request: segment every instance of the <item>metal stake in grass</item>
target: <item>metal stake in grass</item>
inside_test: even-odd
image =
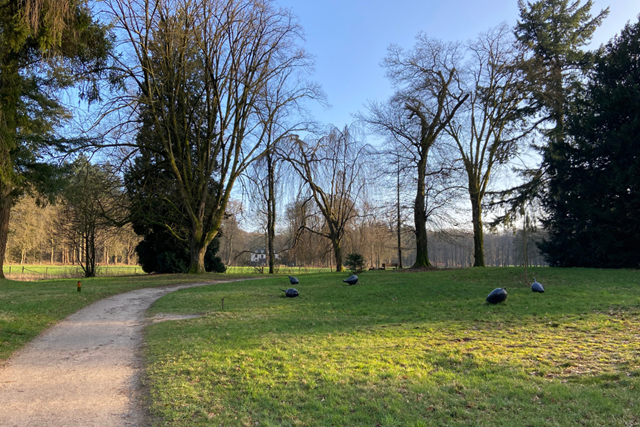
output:
[[[225,299],[223,296],[222,301],[222,311],[224,311],[224,299]]]

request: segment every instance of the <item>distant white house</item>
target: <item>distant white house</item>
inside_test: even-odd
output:
[[[251,258],[250,260],[252,265],[266,265],[267,263],[267,257],[266,250],[265,248],[261,248],[251,253]],[[275,260],[278,260],[282,258],[280,256],[277,252],[273,255],[275,256]]]

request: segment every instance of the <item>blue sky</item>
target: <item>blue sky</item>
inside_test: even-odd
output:
[[[395,2],[379,0],[278,0],[279,5],[290,9],[298,16],[306,34],[305,48],[317,60],[313,80],[322,85],[332,108],[325,110],[319,107],[313,110],[317,120],[326,124],[330,123],[341,127],[353,121],[351,114],[365,110],[364,105],[368,100],[385,100],[391,93],[391,88],[379,64],[386,53],[387,47],[393,43],[410,49],[416,36],[421,30],[431,37],[447,40],[468,40],[480,33],[503,22],[513,26],[518,18],[517,0],[492,0],[488,1],[460,0],[435,1],[431,0],[399,0]],[[611,10],[609,16],[595,34],[592,45],[596,47],[607,41],[620,31],[628,21],[634,22],[640,12],[640,0],[595,0],[592,12],[596,13],[608,6]]]

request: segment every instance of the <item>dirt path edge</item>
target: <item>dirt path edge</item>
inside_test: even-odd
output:
[[[141,383],[143,372],[142,348],[144,327],[149,323],[144,314],[154,301],[169,293],[183,289],[230,281],[219,281],[140,289],[109,297],[94,303],[69,316],[47,330],[9,358],[0,368],[0,426],[144,426],[148,421],[144,399],[146,394]]]

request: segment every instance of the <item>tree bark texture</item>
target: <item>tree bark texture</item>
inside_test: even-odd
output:
[[[336,272],[340,272],[344,271],[343,263],[342,258],[342,250],[340,242],[337,239],[331,238],[335,257],[336,265]]]
[[[275,186],[275,162],[271,152],[267,152],[268,184],[267,213],[267,245],[269,269],[269,274],[274,274],[275,252],[274,247],[276,214]]]
[[[96,277],[96,244],[95,227],[90,227],[87,231],[85,238],[84,247],[85,263],[84,265],[85,277]]]
[[[203,244],[203,234],[202,230],[196,230],[195,232],[191,231],[189,239],[190,247],[190,261],[189,274],[202,274],[206,272],[204,260],[205,255],[209,242]]]
[[[12,201],[8,191],[7,192],[0,183],[0,258],[0,278],[4,279],[5,277],[3,271],[8,236],[10,215]]]
[[[401,233],[401,216],[400,193],[400,160],[398,155],[397,187],[397,231],[398,253],[398,268],[401,269],[403,268],[402,250]]]
[[[477,194],[473,194],[469,197],[471,198],[472,210],[473,233],[474,239],[474,267],[485,267],[484,252],[484,242],[482,218],[481,198]]]
[[[414,219],[416,238],[416,260],[412,268],[431,267],[428,255],[428,240],[426,226],[425,184],[426,168],[426,160],[427,156],[425,152],[418,162],[418,176],[417,191],[414,206]]]

